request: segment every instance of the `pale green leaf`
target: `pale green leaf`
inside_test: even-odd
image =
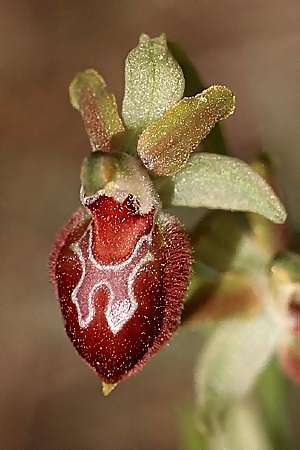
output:
[[[256,212],[264,216],[275,223],[283,223],[286,218],[286,213],[284,208],[280,201],[271,188],[265,181],[244,162],[235,158],[220,155],[204,153],[201,153],[192,155],[185,168],[183,169],[173,177],[174,189],[172,203],[177,206],[204,207],[214,209],[219,209]]]
[[[222,417],[212,422],[208,425],[200,422],[197,429],[202,429],[202,433],[199,433],[202,439],[205,443],[205,447],[200,450],[273,450],[271,441],[270,441],[260,409],[259,404],[251,398],[237,403]]]
[[[283,332],[281,324],[268,311],[264,311],[259,315],[250,319],[231,319],[223,322],[209,338],[199,358],[196,371],[196,389],[198,408],[204,415],[216,417],[224,412],[236,402],[241,400],[253,387],[257,378],[275,351]]]
[[[259,404],[255,399],[250,397],[243,400],[232,406],[223,416],[208,423],[203,422],[198,418],[197,428],[198,434],[194,432],[192,444],[195,443],[195,447],[191,446],[191,450],[195,449],[200,450],[273,450],[272,444],[270,440],[264,419]]]
[[[208,450],[207,441],[204,436],[202,436],[198,429],[196,421],[196,417],[194,411],[188,410],[185,406],[181,419],[180,424],[180,428],[181,444],[179,448],[185,450]]]
[[[148,35],[141,34],[138,46],[129,53],[126,60],[125,69],[125,91],[122,111],[124,122],[127,128],[139,132],[149,124],[160,117],[166,111],[181,99],[183,95],[185,83],[183,74],[181,68],[168,49],[165,35],[150,39]]]
[[[227,448],[231,450],[272,450],[272,444],[268,435],[259,403],[251,399],[247,399],[247,400],[240,402],[229,411],[224,424],[224,433],[226,436]],[[224,450],[224,448],[216,449],[213,450]]]
[[[235,99],[233,94],[226,86],[212,86],[194,97],[188,97],[183,99],[170,109],[159,119],[145,129],[139,138],[137,147],[138,153],[144,164],[147,168],[157,175],[172,175],[180,170],[186,163],[190,154],[196,149],[199,144],[209,133],[218,121],[224,119],[234,112],[235,104]]]
[[[261,405],[261,409],[266,419],[266,423],[269,433],[271,436],[274,450],[291,449],[293,440],[291,425],[291,420],[292,412],[289,403],[289,382],[279,365],[276,356],[271,362],[264,371],[258,382],[257,390]]]

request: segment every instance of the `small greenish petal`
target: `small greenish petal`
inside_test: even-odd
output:
[[[235,158],[220,155],[204,153],[192,155],[185,168],[178,173],[173,178],[174,184],[173,205],[179,206],[202,207],[217,209],[222,209],[236,211],[247,211],[260,214],[272,221],[276,223],[283,223],[286,219],[286,213],[284,208],[280,201],[268,184],[244,162]]]
[[[183,99],[170,109],[159,119],[144,130],[138,141],[138,153],[144,164],[147,168],[157,175],[172,175],[180,170],[186,163],[191,153],[196,149],[199,144],[209,133],[218,121],[224,119],[233,113],[235,108],[235,99],[233,94],[227,87],[215,85],[210,87],[194,97],[188,97]]]
[[[263,311],[258,316],[250,319],[230,319],[220,324],[208,340],[200,356],[196,370],[196,390],[198,407],[203,415],[219,417],[235,402],[242,400],[254,386],[257,378],[274,353],[283,333],[283,329],[277,318],[268,311]]]
[[[75,109],[79,110],[82,116],[86,130],[90,140],[93,150],[110,151],[117,144],[119,136],[125,131],[121,120],[118,114],[116,101],[114,96],[108,92],[104,79],[93,69],[89,69],[81,73],[78,73],[70,85],[70,100],[72,105]]]
[[[185,83],[183,74],[180,67],[168,49],[165,34],[152,39],[146,34],[141,34],[138,46],[129,53],[126,60],[125,69],[125,91],[122,111],[124,122],[127,128],[131,130],[135,130],[137,134],[149,124],[163,115],[167,110],[181,99],[183,95]]]

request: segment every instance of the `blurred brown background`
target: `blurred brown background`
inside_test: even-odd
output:
[[[99,69],[120,101],[123,87],[123,65],[126,54],[136,44],[139,33],[144,32],[154,35],[165,31],[171,40],[179,41],[187,51],[207,83],[225,83],[235,91],[238,101],[236,114],[226,123],[225,131],[233,153],[251,158],[262,149],[272,152],[276,161],[284,200],[288,203],[294,225],[300,225],[299,201],[300,197],[299,157],[300,131],[299,122],[300,100],[300,0],[185,0],[111,1],[93,0],[78,1],[0,0],[0,177],[1,243],[0,357],[1,365],[0,392],[0,450],[181,450],[178,424],[183,408],[192,404],[193,394],[192,370],[199,345],[198,333],[185,332],[176,337],[172,344],[151,361],[142,373],[122,385],[107,399],[102,398],[99,382],[76,354],[64,333],[59,310],[50,285],[47,268],[49,251],[56,231],[78,205],[78,177],[80,164],[89,147],[79,116],[71,107],[68,100],[68,84],[77,71],[90,67]]]

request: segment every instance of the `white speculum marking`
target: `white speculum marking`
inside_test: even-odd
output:
[[[101,287],[105,287],[108,291],[108,301],[105,311],[105,315],[109,328],[113,334],[118,333],[136,311],[138,305],[134,293],[134,283],[137,276],[141,271],[147,262],[153,260],[153,256],[149,251],[149,246],[152,241],[152,233],[142,236],[138,241],[131,255],[126,260],[116,264],[102,264],[96,261],[92,252],[92,230],[90,225],[81,241],[73,245],[73,249],[80,261],[82,270],[82,275],[77,285],[74,289],[71,295],[72,302],[76,305],[79,323],[82,328],[86,328],[93,319],[95,313],[94,298],[95,294]]]

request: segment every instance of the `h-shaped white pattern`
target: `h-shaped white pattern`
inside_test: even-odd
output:
[[[103,287],[108,288],[108,300],[105,312],[105,316],[110,329],[114,335],[119,332],[127,321],[132,317],[136,310],[138,305],[134,293],[134,282],[138,274],[143,268],[147,262],[153,260],[153,256],[149,249],[152,242],[152,232],[141,237],[136,244],[134,250],[126,260],[116,264],[102,264],[97,262],[92,252],[92,229],[90,225],[80,242],[73,245],[73,249],[80,261],[82,272],[80,280],[74,289],[71,295],[72,302],[76,305],[79,323],[82,328],[86,328],[93,319],[95,314],[94,297],[96,291]]]

